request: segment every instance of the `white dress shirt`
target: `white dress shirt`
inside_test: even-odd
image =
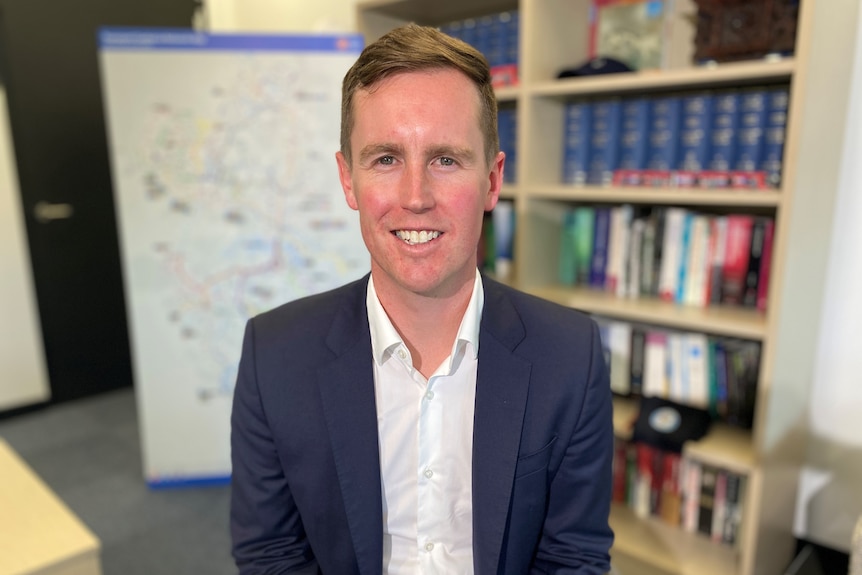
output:
[[[373,354],[383,502],[383,575],[419,574],[464,575],[473,574],[472,533],[472,448],[479,328],[484,296],[481,278],[477,270],[473,293],[461,323],[450,354],[427,380],[413,366],[411,354],[380,304],[371,278],[368,283],[367,306]]]

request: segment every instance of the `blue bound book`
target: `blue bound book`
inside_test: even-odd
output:
[[[584,99],[567,103],[565,109],[565,121],[563,151],[563,183],[569,184],[582,185],[586,183],[589,158],[592,112],[592,104]]]
[[[765,89],[754,89],[742,93],[739,101],[740,111],[737,138],[737,148],[734,169],[741,171],[754,171],[758,169],[761,163],[767,115],[767,93]]]
[[[769,186],[776,188],[780,186],[785,136],[789,106],[789,88],[785,86],[768,91],[767,100],[767,114],[763,152],[760,169],[766,173],[766,180]]]
[[[619,161],[618,166],[619,170],[626,170],[641,171],[647,168],[646,160],[650,114],[650,107],[648,99],[644,97],[628,98],[622,102],[622,112]]]
[[[618,164],[621,117],[621,101],[618,97],[594,101],[592,108],[592,122],[590,140],[589,162],[587,180],[588,184],[604,186],[612,184],[613,178],[613,173]]]

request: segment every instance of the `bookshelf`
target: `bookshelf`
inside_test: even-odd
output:
[[[747,482],[740,540],[734,546],[720,545],[654,519],[637,518],[631,510],[614,504],[610,518],[617,537],[612,552],[615,569],[622,575],[779,575],[792,559],[795,543],[793,531],[798,471],[805,456],[808,410],[835,196],[839,177],[848,97],[859,7],[854,0],[835,0],[834,4],[802,0],[794,56],[693,68],[691,61],[693,31],[685,23],[685,13],[694,13],[693,0],[676,0],[672,3],[671,54],[665,69],[586,78],[556,80],[557,73],[587,60],[589,0],[444,0],[431,5],[419,0],[359,0],[357,23],[369,42],[396,26],[411,21],[433,26],[508,10],[520,11],[519,84],[496,91],[500,103],[516,109],[518,124],[516,182],[504,186],[501,197],[515,201],[517,220],[513,285],[533,294],[598,315],[670,328],[759,341],[762,345],[754,426],[750,431],[715,424],[705,438],[685,445],[686,456],[745,475]],[[749,190],[575,186],[561,184],[565,102],[573,97],[667,93],[692,89],[739,87],[780,83],[791,86],[780,190]],[[606,293],[560,285],[557,278],[560,233],[565,209],[575,203],[659,205],[771,215],[776,220],[767,311],[725,306],[689,307],[648,298],[620,299]],[[626,440],[638,406],[633,400],[615,398],[615,434]]]

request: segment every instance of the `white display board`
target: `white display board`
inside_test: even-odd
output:
[[[225,480],[230,475],[229,416],[244,326],[247,318],[290,300],[334,287],[365,274],[370,266],[355,213],[346,206],[338,179],[334,155],[339,145],[341,80],[363,46],[359,35],[261,35],[213,34],[172,30],[104,29],[100,31],[100,56],[130,329],[146,481],[153,486]]]

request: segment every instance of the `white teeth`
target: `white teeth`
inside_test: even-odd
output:
[[[423,230],[421,231],[414,231],[400,230],[395,232],[397,237],[398,237],[410,245],[422,244],[435,239],[440,236],[440,232],[436,231]]]

